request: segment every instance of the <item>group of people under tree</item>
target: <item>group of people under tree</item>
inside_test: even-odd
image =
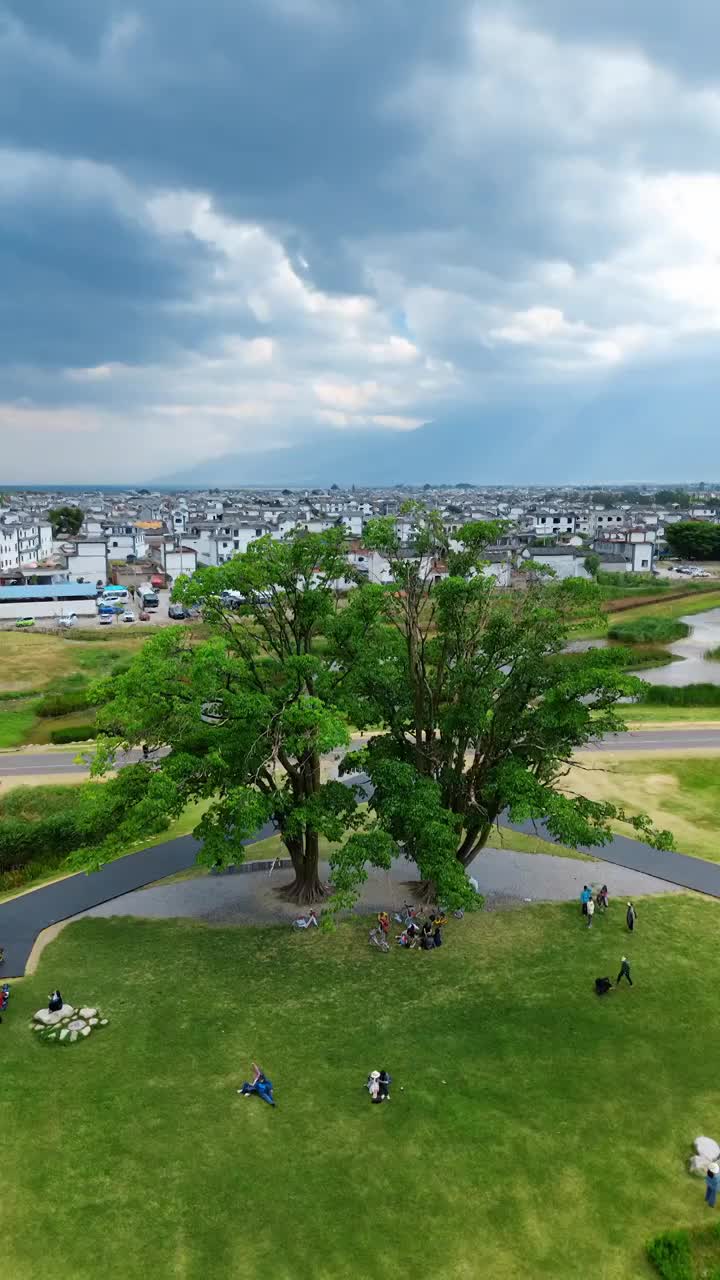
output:
[[[443,943],[442,928],[447,922],[447,917],[442,913],[432,912],[420,923],[421,918],[418,912],[408,913],[404,928],[401,933],[396,935],[395,940],[402,947],[408,949],[414,949],[418,947],[423,950],[430,950],[441,947]],[[379,927],[383,938],[388,942],[391,923],[389,914],[385,911],[381,911],[377,917]]]

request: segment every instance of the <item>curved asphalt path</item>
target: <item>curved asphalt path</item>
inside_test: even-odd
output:
[[[22,976],[36,937],[49,926],[194,866],[199,844],[192,836],[165,842],[107,864],[97,872],[77,874],[0,904],[0,943],[7,953],[0,975]],[[720,865],[677,853],[661,851],[622,836],[616,836],[609,844],[599,849],[582,850],[609,863],[665,881],[669,885],[689,889],[720,898]],[[504,824],[511,829],[550,838],[540,823]],[[270,823],[243,843],[251,845],[271,835],[274,829]],[[344,780],[347,785],[355,783],[367,787],[368,779],[363,774]]]

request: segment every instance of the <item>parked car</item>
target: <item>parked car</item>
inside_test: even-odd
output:
[[[32,628],[35,624],[35,617],[23,617],[17,619],[15,624],[16,628],[26,629],[27,628]]]
[[[67,629],[76,626],[78,621],[76,613],[72,613],[67,615],[63,615],[57,618],[57,624],[59,628]]]
[[[99,624],[104,626],[108,625],[112,625],[115,616],[113,611],[108,612],[104,612],[99,615]]]
[[[135,614],[132,610],[128,609],[123,612],[122,617],[122,621],[126,623],[135,623],[136,619]]]
[[[169,605],[168,612],[169,618],[175,620],[182,620],[187,616],[183,605],[174,603]]]

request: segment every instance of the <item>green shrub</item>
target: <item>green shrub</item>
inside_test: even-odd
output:
[[[89,723],[63,727],[50,732],[50,742],[57,745],[78,742],[89,741],[95,739],[100,731],[94,723]]]
[[[608,637],[626,644],[663,644],[684,638],[689,634],[689,626],[677,619],[649,616],[615,624],[608,631]]]
[[[690,1241],[687,1231],[680,1230],[665,1233],[654,1238],[647,1246],[648,1257],[663,1280],[694,1280]]]
[[[25,690],[23,691],[0,691],[0,701],[13,701],[33,698],[42,695],[43,690]]]
[[[720,661],[720,646],[719,646],[705,652],[705,659],[713,661]]]
[[[36,711],[39,716],[46,718],[52,718],[62,716],[80,710],[84,710],[89,704],[87,689],[78,688],[64,692],[45,695],[37,705]]]
[[[642,704],[661,706],[694,707],[709,707],[720,706],[720,685],[708,683],[697,683],[679,687],[660,685],[649,685],[639,700]]]

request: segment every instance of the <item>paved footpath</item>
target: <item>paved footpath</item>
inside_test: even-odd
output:
[[[86,912],[147,885],[192,867],[195,863],[198,844],[190,835],[132,854],[106,865],[99,872],[78,874],[0,904],[0,942],[7,955],[0,976],[22,975],[36,937],[50,925]],[[604,863],[665,882],[665,886],[688,888],[720,898],[720,865],[680,854],[658,851],[636,841],[619,836],[601,850]],[[562,864],[554,874],[567,877],[568,897],[574,897],[579,876],[590,875],[612,884],[617,871],[603,875],[595,865],[568,859],[549,858],[550,862]],[[219,885],[236,877],[210,877],[199,881],[203,888],[190,891],[201,895],[223,895]],[[514,829],[546,836],[540,824],[527,823]],[[246,843],[251,845],[273,833],[269,824]],[[473,866],[484,875],[486,854],[481,854]],[[411,879],[409,864],[399,863],[404,881]],[[651,888],[639,888],[632,885],[621,892],[658,892]],[[544,894],[526,887],[521,896],[538,898]],[[345,781],[366,784],[367,779],[359,775]],[[542,855],[527,855],[530,868]],[[266,893],[274,898],[271,885],[266,881]],[[503,852],[502,859],[522,856]],[[165,886],[162,892],[168,892],[173,886]],[[116,908],[105,914],[117,914]],[[238,890],[239,900],[245,891]]]
[[[268,875],[267,871],[244,875],[208,876],[140,890],[101,905],[82,914],[101,917],[126,916],[157,919],[192,918],[215,924],[240,924],[291,921],[298,909],[277,900],[276,886],[289,878],[285,870]],[[480,891],[487,896],[489,908],[509,902],[578,900],[583,884],[612,885],[612,895],[621,899],[682,890],[663,881],[604,862],[595,863],[541,854],[522,854],[504,850],[487,849],[472,863],[471,874],[477,879]],[[415,869],[404,860],[397,860],[389,873],[370,871],[356,910],[361,913],[400,908],[411,892],[408,884],[418,878]],[[321,875],[328,876],[327,864],[321,868]]]

